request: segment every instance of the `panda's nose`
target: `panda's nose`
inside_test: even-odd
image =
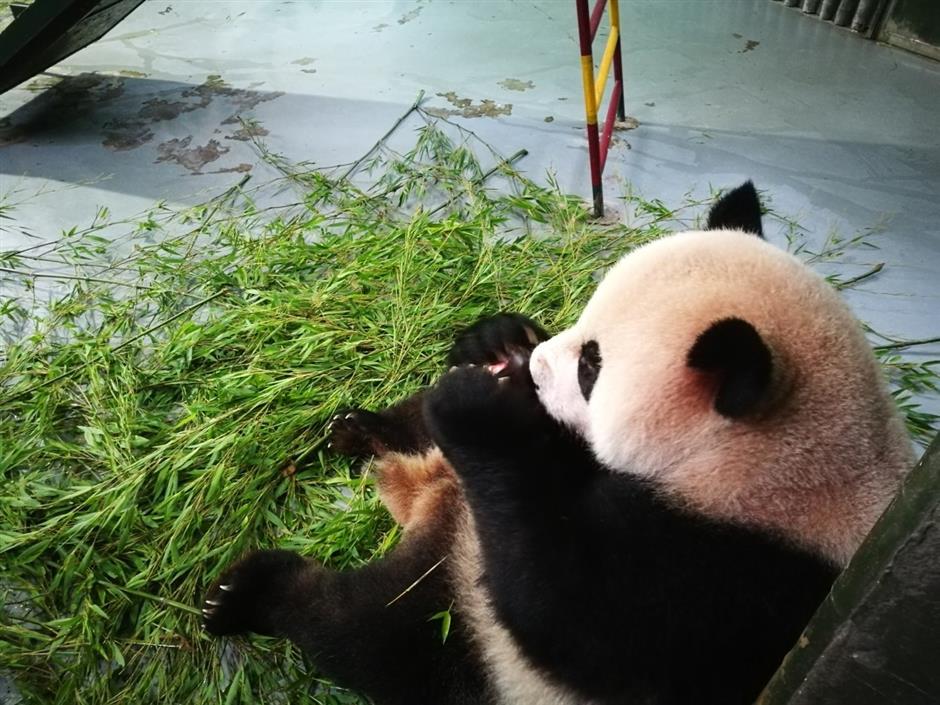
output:
[[[545,352],[545,342],[535,348],[531,355],[529,362],[529,370],[534,384],[537,389],[544,385],[549,378],[551,371]]]

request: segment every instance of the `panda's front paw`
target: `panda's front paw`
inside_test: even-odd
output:
[[[455,445],[498,446],[513,442],[533,422],[541,418],[541,409],[537,401],[523,381],[512,376],[498,377],[481,367],[461,367],[448,372],[427,395],[425,403],[425,416],[433,438],[437,444],[446,449]]]
[[[448,356],[448,361],[451,366],[473,365],[489,365],[492,371],[499,373],[503,365],[513,357],[522,355],[527,358],[529,353],[541,342],[548,339],[548,334],[535,322],[523,315],[514,313],[502,313],[479,320],[458,335]]]
[[[334,416],[329,425],[329,439],[328,448],[334,452],[354,458],[360,458],[383,454],[388,449],[384,440],[387,423],[379,414],[362,409],[349,409]]]
[[[252,632],[269,635],[276,635],[281,631],[274,620],[284,610],[279,597],[305,568],[306,561],[298,555],[288,551],[268,550],[251,553],[226,569],[210,589],[202,606],[203,628],[212,635],[225,636]]]

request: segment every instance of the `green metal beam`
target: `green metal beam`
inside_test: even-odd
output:
[[[17,14],[13,22],[0,33],[0,93],[23,82],[100,38],[140,5],[143,0],[38,0]]]
[[[938,436],[902,485],[902,489],[837,581],[805,631],[759,699],[756,705],[938,705],[940,701],[940,440]]]

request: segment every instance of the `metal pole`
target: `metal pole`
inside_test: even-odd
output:
[[[576,0],[584,97],[589,156],[595,217],[602,217],[604,211],[600,163],[599,142],[592,49],[590,17],[587,0]]]
[[[625,89],[623,82],[623,73],[621,51],[621,42],[619,10],[618,0],[611,0],[610,6],[611,16],[611,24],[618,29],[618,37],[613,60],[614,68],[615,85],[620,84],[621,88],[617,111],[617,118],[622,121],[626,118],[624,97]]]

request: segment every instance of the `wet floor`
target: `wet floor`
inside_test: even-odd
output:
[[[274,175],[251,142],[259,138],[272,151],[323,165],[349,161],[369,148],[423,90],[430,110],[464,123],[506,155],[525,147],[530,153],[518,166],[537,179],[550,168],[566,190],[589,195],[574,6],[569,0],[529,2],[410,1],[257,2],[250,0],[163,0],[144,4],[106,37],[0,99],[0,190],[6,202],[17,202],[16,226],[3,225],[2,248],[16,247],[91,220],[100,205],[119,216],[140,212],[160,198],[175,204],[199,203],[248,175],[263,179]],[[857,312],[886,334],[916,339],[940,335],[940,121],[940,64],[867,41],[768,0],[699,0],[695,2],[624,2],[622,20],[627,111],[638,126],[616,134],[605,176],[608,208],[623,213],[618,197],[628,189],[671,205],[750,178],[771,198],[774,209],[796,219],[819,239],[834,230],[846,236],[871,231],[880,250],[857,252],[858,273],[883,260],[886,270],[848,295]],[[783,224],[769,226],[770,238],[783,243]],[[937,345],[923,353],[940,355]]]

